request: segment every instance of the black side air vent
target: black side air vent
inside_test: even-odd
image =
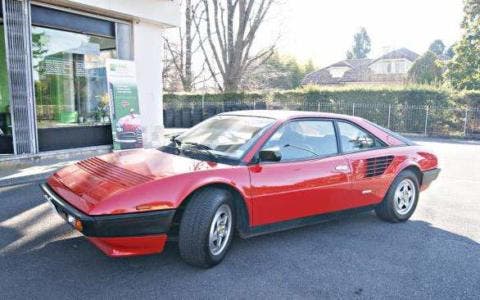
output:
[[[391,156],[385,156],[366,159],[367,163],[366,174],[365,172],[365,177],[372,177],[382,175],[391,163],[395,157],[390,155]]]

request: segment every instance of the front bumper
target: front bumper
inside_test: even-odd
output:
[[[160,252],[162,251],[175,214],[175,210],[166,210],[126,214],[94,216],[88,215],[78,210],[63,199],[50,188],[45,182],[41,187],[44,193],[46,200],[52,204],[58,214],[65,220],[73,226],[69,220],[75,219],[81,222],[81,229],[74,227],[87,237],[93,243],[105,253],[110,256],[121,256],[140,255]]]
[[[430,185],[433,181],[437,179],[441,170],[440,168],[436,168],[431,170],[425,171],[423,172],[422,181],[422,186],[426,186]]]

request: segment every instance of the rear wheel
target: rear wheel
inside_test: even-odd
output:
[[[376,207],[375,211],[378,217],[386,221],[393,222],[403,222],[409,219],[414,212],[418,201],[419,193],[419,182],[416,174],[408,169],[400,173],[395,179],[381,204]]]
[[[181,257],[188,263],[195,266],[204,267],[211,267],[222,261],[226,254],[230,246],[232,240],[234,228],[234,215],[231,195],[228,191],[217,188],[206,188],[194,194],[190,200],[183,214],[180,225],[179,236],[179,248]]]

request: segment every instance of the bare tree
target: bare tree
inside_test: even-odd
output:
[[[258,31],[272,5],[275,0],[200,0],[202,5],[193,12],[194,16],[192,19],[199,37],[199,46],[203,53],[206,65],[215,83],[221,91],[228,92],[236,91],[240,86],[242,79],[249,68],[259,65],[273,54],[274,46],[269,47],[251,56],[250,52]]]
[[[163,85],[163,89],[168,92],[175,92],[183,90],[183,88],[176,66],[175,68],[174,59],[168,52],[167,48],[165,43],[162,75]]]
[[[184,13],[185,20],[183,26],[179,27],[177,36],[173,39],[164,37],[167,56],[165,60],[165,67],[164,86],[176,86],[174,81],[179,80],[184,91],[189,92],[193,90],[196,83],[200,80],[204,80],[205,63],[204,62],[198,70],[194,70],[192,61],[195,54],[200,51],[200,47],[198,39],[198,34],[193,25],[193,17],[200,4],[200,0],[187,0],[183,3],[185,14]]]

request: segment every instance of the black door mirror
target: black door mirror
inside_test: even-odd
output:
[[[265,149],[260,151],[259,153],[259,157],[260,161],[265,161],[276,162],[280,161],[282,157],[281,152],[278,148],[273,148],[269,149]]]

